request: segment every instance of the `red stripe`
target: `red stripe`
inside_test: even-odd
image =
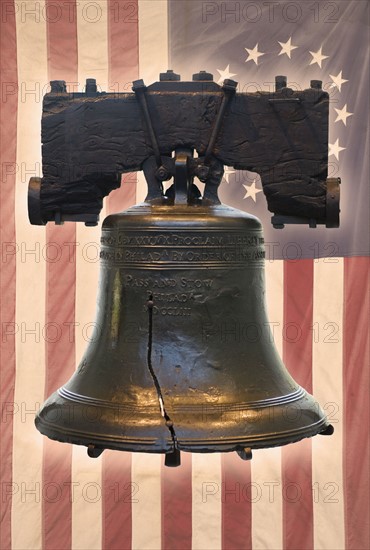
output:
[[[313,260],[284,261],[284,316],[283,339],[283,357],[285,365],[296,381],[308,391],[312,393],[312,339],[313,299]],[[287,550],[307,550],[313,548],[313,513],[312,490],[312,464],[311,443],[310,439],[282,448],[283,518],[283,547]]]
[[[313,313],[313,260],[309,259],[297,261],[284,261],[284,316],[283,339],[283,355],[285,364],[295,381],[310,393],[312,392],[312,335]]]
[[[76,239],[75,224],[67,223],[62,227],[49,223],[46,228],[46,254],[48,258],[46,284],[46,325],[45,329],[46,351],[46,372],[45,393],[47,397],[64,383],[73,374],[75,366],[75,348],[73,328],[75,320],[75,306],[76,260],[71,252],[74,248],[66,243],[74,243]],[[59,550],[71,548],[72,538],[71,469],[72,447],[45,439],[44,444],[43,476],[43,548]],[[50,80],[58,79],[76,82],[78,66],[77,57],[77,29],[76,18],[71,16],[75,7],[75,0],[46,0],[45,15],[47,26],[48,75]]]
[[[102,544],[105,550],[131,549],[132,531],[131,499],[136,499],[135,493],[136,489],[131,480],[131,454],[105,451],[103,458],[103,471],[102,475],[103,493],[103,511]],[[108,8],[109,92],[131,91],[131,87],[126,84],[138,78],[138,36],[137,1],[108,0]],[[124,210],[136,202],[136,175],[127,174],[122,180],[121,187],[109,195],[106,202],[108,214]]]
[[[191,453],[181,452],[181,466],[177,468],[173,468],[162,466],[161,478],[162,484],[161,488],[162,496],[162,548],[165,550],[191,550],[192,546],[192,464]]]
[[[1,466],[0,477],[2,492],[2,500],[0,508],[0,548],[5,550],[11,547],[11,513],[13,426],[13,413],[15,413],[14,394],[16,365],[15,348],[15,313],[16,267],[15,199],[15,184],[17,133],[17,111],[18,99],[16,25],[13,1],[3,3],[2,10],[0,40],[0,73],[1,77],[0,132],[1,181],[0,190],[0,238],[2,246],[0,276],[0,311],[2,332],[1,339],[0,394],[1,408],[0,461]]]
[[[102,511],[103,515],[102,532],[102,547],[106,550],[131,550],[132,536],[132,505],[136,500],[140,498],[140,493],[134,483],[131,482],[131,453],[106,450],[103,455],[103,463],[102,478],[103,494]]]
[[[222,550],[250,550],[252,547],[252,531],[251,527],[252,517],[252,513],[253,487],[251,483],[251,469],[250,462],[245,462],[235,452],[222,455]]]
[[[370,549],[369,508],[369,498],[370,494],[369,475],[370,468],[369,435],[370,431],[369,420],[370,416],[369,395],[370,382],[369,377],[369,286],[370,266],[369,258],[344,258],[344,313],[343,332],[344,336],[343,357],[344,424],[343,443],[345,519],[346,550]]]

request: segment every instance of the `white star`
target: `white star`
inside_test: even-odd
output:
[[[322,54],[322,47],[316,52],[309,51],[309,52],[312,56],[312,61],[311,59],[310,65],[317,63],[321,69],[322,65],[322,61],[327,58],[329,57],[327,56]]]
[[[250,197],[252,198],[255,203],[256,201],[256,194],[262,191],[262,189],[257,189],[256,186],[256,179],[254,179],[251,185],[242,184],[244,185],[242,186],[246,189],[246,193],[243,199]]]
[[[231,73],[230,70],[230,65],[228,65],[224,70],[218,69],[217,70],[220,74],[220,79],[219,77],[218,83],[220,83],[224,81],[225,79],[229,79],[233,76],[236,76],[237,73]]]
[[[226,182],[228,184],[230,183],[229,180],[230,175],[234,174],[236,171],[231,169],[227,166],[226,165],[223,178]]]
[[[346,127],[346,119],[354,114],[347,111],[347,105],[346,103],[342,109],[336,109],[335,107],[335,111],[336,111],[338,116],[337,117],[335,121],[335,122],[342,121]]]
[[[346,149],[347,148],[341,147],[340,147],[338,138],[334,144],[330,144],[329,142],[329,156],[332,155],[334,155],[335,156],[338,161],[339,159],[339,152]]]
[[[245,49],[248,53],[248,58],[244,61],[246,62],[250,61],[254,61],[257,66],[258,64],[258,57],[259,57],[266,54],[263,53],[258,51],[258,42],[255,47],[252,49],[245,48]]]
[[[342,71],[340,71],[337,76],[331,75],[329,75],[333,82],[330,86],[331,87],[337,87],[341,92],[341,85],[349,81],[347,80],[342,78]]]
[[[298,47],[291,44],[291,36],[288,41],[285,43],[283,43],[279,41],[279,43],[282,49],[281,50],[278,55],[281,55],[286,54],[290,59],[292,50],[296,49]]]

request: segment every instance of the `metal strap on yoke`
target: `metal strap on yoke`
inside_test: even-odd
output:
[[[224,93],[221,104],[220,109],[217,115],[215,123],[213,127],[209,142],[206,150],[205,157],[205,164],[209,164],[213,151],[214,146],[220,130],[227,107],[236,90],[237,82],[227,79],[222,86],[222,90]]]
[[[154,130],[147,102],[146,93],[146,87],[142,79],[133,82],[133,86],[132,88],[137,98],[146,123],[147,129],[151,143],[154,153],[155,158],[158,168],[162,165],[160,151],[157,139]]]

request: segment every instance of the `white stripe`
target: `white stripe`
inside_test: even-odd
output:
[[[159,80],[159,76],[160,72],[165,72],[168,68],[168,9],[167,0],[139,0],[139,77],[148,85]],[[136,196],[138,204],[145,199],[147,192],[147,185],[143,173],[139,171],[138,176]]]
[[[345,548],[344,527],[344,514],[342,462],[343,436],[342,363],[343,329],[342,325],[343,307],[343,258],[326,258],[315,261],[314,268],[313,360],[313,393],[316,399],[324,409],[336,431],[331,437],[319,436],[313,438],[312,468],[313,472],[314,534],[314,548],[331,550],[334,548],[340,550]]]
[[[78,63],[79,91],[83,90],[86,78],[96,78],[99,91],[109,91],[108,86],[108,36],[107,32],[108,24],[108,8],[106,0],[96,0],[93,2],[76,2],[77,6],[77,26],[78,48]]]
[[[94,227],[86,227],[79,222],[76,226],[76,308],[75,316],[76,328],[75,343],[76,341],[76,359],[77,367],[81,359],[92,338],[92,330],[96,324],[97,304],[99,281],[100,265],[99,261],[100,245],[101,225]]]
[[[138,489],[134,502],[132,502],[132,550],[157,550],[161,548],[161,466],[164,459],[164,455],[158,455],[143,453],[132,453],[132,482]]]
[[[101,477],[102,457],[96,459],[92,459],[87,456],[86,447],[74,445],[73,450],[72,475],[72,493],[73,497],[72,504],[72,548],[75,550],[99,550],[102,546],[102,503],[103,493]]]
[[[192,546],[193,550],[217,550],[222,548],[222,534],[221,530],[222,518],[222,487],[221,458],[220,453],[209,454],[195,453],[192,456],[192,524],[193,529],[192,538]]]
[[[159,80],[159,72],[165,72],[168,68],[168,9],[167,0],[139,0],[139,71],[140,77],[146,84],[150,84]]]
[[[98,293],[100,236],[101,232],[101,223],[96,227],[86,227],[81,223],[76,223],[76,308],[75,313],[76,331],[75,335],[76,349],[76,366],[78,366],[91,338],[93,326],[96,321],[96,308]],[[88,504],[82,488],[91,488],[91,495],[94,487],[102,493],[102,459],[88,459],[86,452],[86,448],[74,446],[72,458],[72,482],[76,484],[75,497],[72,504],[72,547],[81,550],[88,548],[100,550],[102,541],[102,498],[95,500],[87,496]],[[86,10],[82,3],[77,4],[78,68],[79,89],[83,90],[85,78],[96,78],[99,89],[108,91],[108,49],[107,2],[102,1],[89,4],[97,4]],[[100,215],[100,220],[104,219],[104,208]]]
[[[91,338],[96,314],[96,303],[98,292],[99,259],[100,237],[101,227],[86,227],[82,224],[76,224],[76,312],[75,316],[76,328],[75,336],[76,348],[76,366],[78,366]],[[88,507],[79,489],[75,494],[80,496],[73,499],[72,508],[72,547],[83,550],[87,548],[100,549],[102,537],[102,501],[89,502]],[[78,489],[89,483],[95,484],[100,488],[102,483],[101,476],[102,461],[86,457],[86,447],[74,446],[72,458],[72,480]]]
[[[45,21],[42,16],[44,1],[21,3],[16,12],[19,91],[17,145],[16,218],[16,237],[18,246],[16,284],[16,321],[18,328],[16,344],[16,359],[15,403],[18,411],[14,418],[13,470],[14,494],[12,506],[12,544],[14,549],[41,548],[42,488],[42,465],[43,439],[34,426],[34,413],[44,399],[45,361],[45,343],[42,333],[45,321],[45,279],[46,267],[44,258],[45,250],[45,228],[29,225],[27,210],[27,190],[29,178],[33,175],[41,176],[41,131],[42,97],[47,85],[47,57]],[[35,250],[35,253],[26,254],[26,250]],[[34,329],[36,334],[26,333]]]
[[[260,449],[253,452],[253,458],[251,463],[252,471],[252,485],[251,489],[252,507],[252,546],[253,550],[266,549],[280,550],[283,546],[282,535],[282,491],[281,468],[281,448],[272,448],[270,449]]]
[[[256,450],[251,463],[252,471],[252,548],[255,550],[272,548],[276,550],[282,548],[282,489],[281,466],[281,448]],[[276,260],[265,264],[266,280],[266,296],[269,322],[274,335],[275,344],[280,355],[282,354],[283,299],[283,261]]]
[[[282,356],[283,348],[282,344],[283,324],[284,298],[284,262],[281,260],[271,260],[265,262],[266,294],[266,298],[268,321],[270,325],[276,347],[281,358]]]
[[[100,237],[101,227],[86,227],[82,224],[76,224],[76,312],[75,316],[76,328],[75,336],[76,348],[76,366],[78,366],[92,335],[92,330],[96,321],[96,304],[98,292],[99,259]],[[72,504],[72,547],[83,550],[89,547],[93,550],[101,548],[102,532],[102,501],[90,502],[87,506],[80,489],[90,482],[101,488],[102,479],[102,460],[87,458],[86,447],[74,446],[72,458],[72,480],[77,488],[76,495]]]

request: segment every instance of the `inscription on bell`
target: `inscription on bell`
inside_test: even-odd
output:
[[[214,281],[213,279],[193,279],[181,277],[177,280],[176,278],[161,278],[157,279],[153,278],[141,278],[130,275],[126,275],[124,281],[124,285],[128,287],[149,288],[151,289],[156,288],[178,288],[183,289],[187,288],[192,289],[208,289],[212,288]]]
[[[111,234],[102,235],[101,244],[132,247],[149,246],[162,246],[166,247],[197,246],[205,247],[239,245],[247,245],[256,246],[264,243],[264,239],[260,235],[237,235],[233,234],[207,235],[188,235],[170,234],[140,235],[135,234],[131,235],[120,233],[115,236]]]
[[[149,270],[157,265],[182,266],[190,265],[198,268],[226,264],[230,267],[237,267],[242,264],[257,262],[264,259],[265,255],[263,243],[263,238],[259,232],[250,232],[248,235],[234,232],[204,235],[199,231],[192,234],[155,234],[145,233],[138,235],[127,230],[123,232],[115,232],[107,231],[102,235],[101,260],[117,266],[146,266]]]

